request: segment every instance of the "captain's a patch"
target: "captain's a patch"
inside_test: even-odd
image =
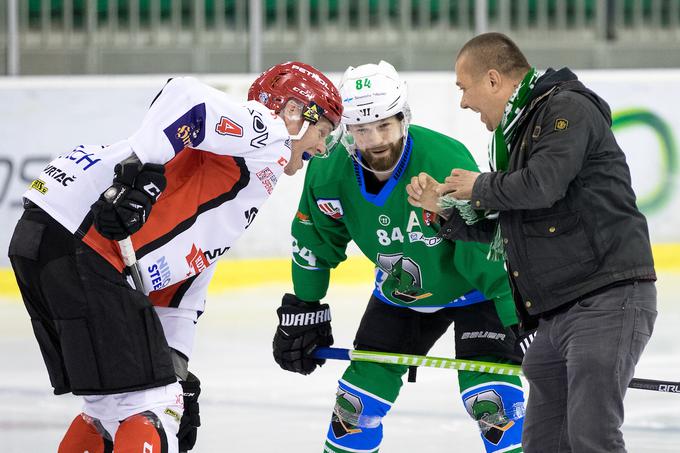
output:
[[[563,131],[567,129],[569,124],[568,119],[559,118],[555,120],[554,130],[557,131]]]

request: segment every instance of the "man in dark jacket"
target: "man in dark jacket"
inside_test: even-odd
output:
[[[511,39],[496,32],[473,37],[461,50],[456,61],[457,84],[462,91],[461,107],[480,113],[481,120],[494,135],[489,149],[492,172],[477,173],[455,168],[441,185],[424,173],[414,178],[408,189],[411,203],[438,213],[446,219],[440,234],[449,239],[490,242],[489,259],[505,258],[523,328],[538,327],[537,334],[521,365],[531,387],[522,439],[525,452],[626,452],[620,427],[624,418],[623,399],[637,362],[651,334],[656,316],[655,274],[646,220],[637,208],[625,157],[612,134],[610,109],[602,99],[584,86],[568,68],[537,73]]]

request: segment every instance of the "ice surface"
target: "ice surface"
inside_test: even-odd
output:
[[[348,362],[331,361],[310,376],[302,376],[281,371],[271,357],[271,340],[276,324],[275,310],[286,287],[274,285],[240,290],[210,298],[206,312],[200,320],[195,352],[190,367],[202,380],[201,410],[202,424],[195,452],[321,452],[334,398],[336,383]],[[78,397],[52,395],[48,379],[23,306],[16,300],[0,300],[0,350],[4,364],[0,376],[0,450],[5,453],[30,452],[53,452],[68,425],[80,408]],[[459,398],[455,370],[419,369],[417,384],[405,383],[399,399],[385,421],[385,437],[381,450],[386,453],[483,452],[476,426],[468,417]],[[629,453],[680,452],[680,395],[630,389],[626,401],[625,436]],[[679,275],[662,275],[659,284],[659,315],[654,334],[636,372],[637,377],[680,381],[680,357],[676,329],[680,326]],[[332,287],[327,300],[332,306],[335,346],[349,347],[370,291],[366,285]],[[448,333],[431,351],[432,355],[453,356],[453,342]]]

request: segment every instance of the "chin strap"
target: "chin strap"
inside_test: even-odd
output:
[[[299,132],[295,135],[290,135],[290,139],[293,140],[301,140],[304,135],[309,127],[310,123],[309,121],[305,120]]]
[[[380,171],[371,168],[364,164],[360,158],[356,155],[361,153],[356,147],[345,142],[344,144],[347,151],[351,158],[364,169],[375,174],[391,174],[398,165],[402,158],[406,148],[406,144],[408,137],[408,129],[410,122],[407,120],[410,119],[410,111],[407,119],[402,120],[402,149],[398,159],[395,162],[393,166],[389,169]]]
[[[355,160],[362,168],[375,174],[391,174],[401,161],[404,154],[406,148],[406,144],[408,136],[408,124],[404,124],[402,127],[402,149],[398,159],[397,158],[393,166],[389,169],[380,171],[371,168],[364,164],[357,156],[360,152],[358,149],[354,148],[352,152],[349,153],[353,160]]]

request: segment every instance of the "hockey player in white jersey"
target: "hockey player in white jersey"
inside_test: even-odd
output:
[[[198,314],[204,310],[206,290],[218,258],[231,247],[249,225],[283,173],[291,175],[302,167],[303,154],[313,155],[325,152],[325,139],[339,123],[342,110],[341,98],[331,81],[313,67],[291,61],[268,69],[250,86],[247,103],[234,103],[223,93],[191,78],[172,78],[154,100],[138,131],[128,138],[108,146],[80,146],[52,160],[25,193],[25,211],[17,225],[9,247],[10,258],[55,394],[71,393],[84,396],[83,412],[76,416],[60,444],[59,453],[150,452],[176,453],[192,448],[197,436],[199,381],[187,370]],[[130,237],[138,260],[144,293],[132,288],[126,279],[121,253],[116,241]]]

